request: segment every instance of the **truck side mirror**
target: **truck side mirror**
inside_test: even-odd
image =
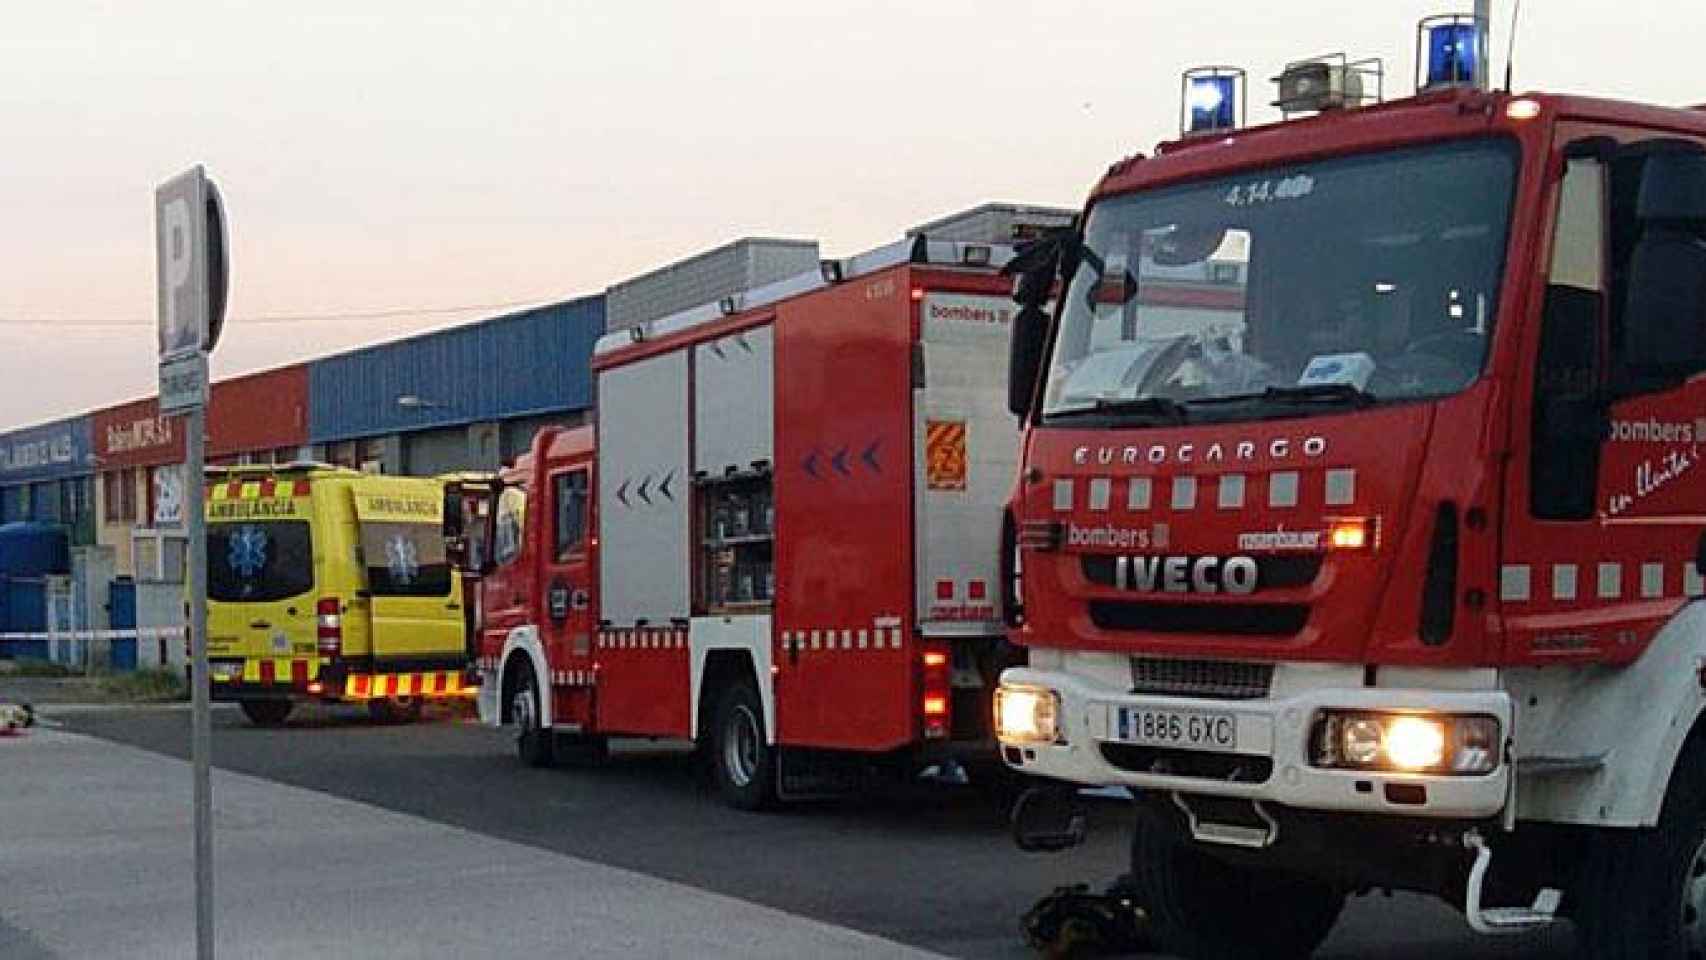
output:
[[[1038,305],[1026,305],[1018,312],[1012,324],[1010,346],[1008,392],[1008,410],[1022,420],[1029,414],[1039,374],[1046,341],[1048,317]]]
[[[452,485],[445,488],[443,498],[442,535],[448,541],[460,541],[464,534],[463,501],[458,486]]]

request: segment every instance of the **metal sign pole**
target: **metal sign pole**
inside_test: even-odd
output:
[[[204,507],[206,408],[209,401],[208,354],[217,343],[222,326],[229,278],[225,216],[219,191],[200,165],[160,185],[156,191],[156,232],[160,410],[163,415],[183,414],[187,431],[184,488],[187,540],[186,579],[189,595],[186,628],[190,635],[192,710],[191,746],[193,781],[196,939],[198,960],[212,960],[214,953],[214,920],[210,706],[211,682],[207,651],[207,557]]]
[[[190,598],[189,624],[192,640],[192,740],[197,960],[212,960],[214,955],[212,813],[210,765],[211,739],[210,704],[210,676],[207,648],[206,532],[203,502],[205,487],[204,451],[206,413],[198,407],[187,415],[186,457],[184,490],[187,527],[187,561]]]

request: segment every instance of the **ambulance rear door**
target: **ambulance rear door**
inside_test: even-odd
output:
[[[403,478],[372,478],[355,481],[352,488],[359,531],[359,556],[371,610],[372,648],[375,672],[396,673],[461,667],[466,656],[460,582],[449,559],[443,525],[444,485],[434,480]]]

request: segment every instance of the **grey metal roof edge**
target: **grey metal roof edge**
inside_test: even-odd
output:
[[[596,357],[636,343],[712,323],[726,316],[767,306],[829,285],[821,268],[817,271],[802,273],[631,327],[606,333],[596,341],[593,352]],[[841,283],[911,261],[919,238],[910,237],[836,261],[841,266]],[[1011,258],[1014,249],[1008,244],[925,240],[926,259],[918,265],[963,266],[967,248],[989,248],[989,268],[1000,268]]]

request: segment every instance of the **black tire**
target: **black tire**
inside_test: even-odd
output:
[[[250,723],[259,727],[278,727],[284,725],[293,709],[293,703],[288,700],[244,700],[240,702],[241,710]]]
[[[1599,960],[1679,960],[1706,955],[1706,769],[1706,742],[1691,742],[1678,761],[1655,829],[1600,830],[1589,842],[1589,854],[1568,908],[1577,921],[1579,955]]]
[[[714,713],[712,727],[708,735],[710,765],[715,788],[722,801],[737,809],[754,811],[773,806],[777,799],[777,750],[767,742],[762,702],[752,683],[744,679],[734,683],[723,690]]]
[[[1137,903],[1146,909],[1154,936],[1164,950],[1192,960],[1239,960],[1256,956],[1269,960],[1302,960],[1312,955],[1336,923],[1345,901],[1345,892],[1321,881],[1295,875],[1230,865],[1207,855],[1175,832],[1156,810],[1140,804],[1133,841],[1131,878]]]
[[[543,768],[554,764],[553,733],[542,726],[542,692],[530,664],[523,663],[516,666],[517,674],[514,683],[509,685],[508,709],[511,722],[516,727],[516,741],[518,756],[528,766]]]
[[[385,724],[413,723],[420,719],[423,709],[423,700],[417,697],[369,699],[367,706],[370,718],[374,723]]]

